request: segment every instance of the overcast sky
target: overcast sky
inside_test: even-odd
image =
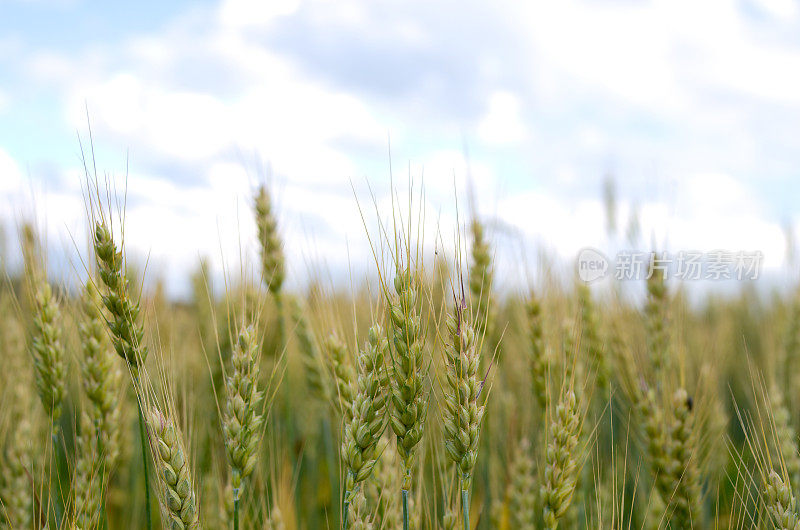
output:
[[[306,277],[309,266],[327,268],[335,278],[370,265],[369,249],[356,201],[372,209],[368,185],[373,187],[383,216],[388,204],[390,160],[398,187],[410,175],[424,186],[427,223],[453,239],[456,193],[464,216],[468,178],[473,180],[479,213],[492,225],[504,282],[526,281],[518,257],[541,248],[568,260],[582,247],[610,248],[602,202],[602,182],[611,173],[618,183],[620,232],[634,208],[639,212],[642,248],[653,240],[671,249],[761,250],[768,271],[786,266],[785,226],[800,223],[800,13],[794,0],[559,2],[352,1],[86,2],[78,0],[0,0],[0,217],[9,228],[36,210],[56,262],[85,237],[79,135],[86,141],[88,109],[100,171],[121,177],[129,170],[126,237],[129,251],[150,260],[152,275],[166,277],[171,293],[180,294],[200,255],[211,257],[217,270],[237,260],[240,242],[251,252],[254,231],[248,207],[253,188],[266,177],[275,194],[292,278]]]

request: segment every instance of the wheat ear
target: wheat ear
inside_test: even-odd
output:
[[[261,251],[262,280],[272,295],[275,302],[278,320],[279,346],[283,349],[286,339],[283,305],[282,288],[285,277],[285,262],[282,243],[277,225],[277,220],[273,211],[271,199],[266,187],[262,185],[257,192],[254,203],[255,215],[258,239]]]
[[[140,308],[139,303],[130,298],[127,279],[124,273],[122,252],[117,250],[112,234],[104,222],[96,222],[94,237],[94,246],[99,275],[107,291],[102,297],[103,302],[110,315],[108,325],[117,354],[125,360],[136,376],[139,367],[146,360],[147,350],[143,344],[144,332],[139,318]]]
[[[424,390],[424,378],[425,370],[423,354],[424,343],[417,306],[417,282],[410,269],[398,269],[393,282],[394,295],[387,296],[391,334],[392,358],[390,372],[393,407],[390,420],[392,429],[397,437],[397,450],[400,457],[403,471],[402,493],[404,509],[404,529],[408,529],[408,493],[411,487],[416,448],[422,436],[426,415],[426,408]]]
[[[524,438],[517,448],[512,463],[508,493],[509,511],[514,528],[520,530],[534,530],[536,522],[536,505],[537,499],[535,469],[534,461],[530,454],[531,448],[528,438]]]
[[[780,455],[775,455],[774,461],[784,463],[790,486],[795,487],[800,487],[800,456],[797,449],[797,437],[791,422],[791,414],[783,398],[783,394],[775,383],[770,388],[769,403],[772,411],[772,415],[775,431],[775,442]]]
[[[124,260],[122,252],[117,249],[113,236],[104,220],[99,220],[95,225],[93,244],[99,277],[107,290],[102,297],[103,304],[110,314],[107,323],[115,350],[127,363],[133,382],[134,389],[139,393],[139,368],[145,361],[148,351],[143,343],[144,331],[140,319],[140,305],[130,297],[128,282],[123,269]],[[138,406],[139,426],[145,488],[145,502],[147,529],[151,530],[152,526],[147,449],[147,444],[144,425],[145,419],[140,400]]]
[[[780,530],[800,530],[800,515],[797,510],[797,504],[796,499],[789,484],[778,473],[773,470],[765,480],[764,496],[767,510],[772,518],[775,527]]]
[[[324,343],[324,347],[332,365],[336,388],[337,396],[331,396],[334,400],[334,407],[347,422],[351,421],[353,408],[352,407],[355,394],[356,374],[348,356],[348,351],[347,346],[335,333],[331,333],[326,339]]]
[[[102,313],[102,301],[94,283],[90,279],[86,284],[83,302],[84,320],[78,327],[82,351],[81,367],[83,388],[91,406],[88,414],[98,433],[102,445],[99,449],[107,467],[113,467],[118,457],[120,448],[120,413],[118,396],[121,380],[121,372],[115,363],[115,358],[107,338],[105,327],[105,319]]]
[[[543,320],[541,304],[535,294],[531,293],[526,306],[526,311],[528,319],[529,351],[529,362],[534,394],[541,411],[546,411],[548,402],[547,374],[549,362],[543,336]]]
[[[95,424],[88,413],[82,413],[81,418],[81,431],[79,437],[79,451],[75,466],[74,493],[75,527],[81,530],[92,530],[98,527],[100,520],[105,479],[102,460],[101,450],[98,446],[98,432]]]
[[[351,419],[345,425],[342,447],[342,458],[347,470],[343,525],[347,526],[347,510],[355,494],[361,489],[360,484],[369,477],[379,456],[378,445],[386,427],[388,399],[388,378],[385,366],[385,361],[388,351],[388,343],[380,326],[376,325],[369,330],[368,340],[357,359],[358,369],[357,390],[351,406]]]
[[[485,237],[484,225],[476,218],[471,221],[470,227],[472,240],[471,255],[472,262],[470,268],[468,281],[470,294],[472,298],[472,305],[475,316],[475,327],[478,335],[482,337],[492,337],[494,330],[494,310],[491,295],[493,280],[491,249]]]
[[[170,530],[199,529],[198,511],[188,459],[178,430],[173,421],[156,408],[152,408],[149,413],[147,419],[153,452],[161,487],[160,501],[165,524]]]
[[[570,505],[577,482],[578,474],[578,459],[576,453],[580,437],[581,424],[578,401],[575,392],[567,389],[556,408],[555,417],[550,427],[549,440],[546,448],[545,457],[544,483],[541,489],[541,494],[543,505],[543,514],[545,529],[554,530],[558,527],[558,522],[566,513]]]
[[[448,456],[456,465],[461,484],[462,514],[465,529],[469,529],[469,494],[473,469],[477,459],[480,431],[484,408],[480,401],[480,395],[482,387],[478,371],[480,359],[479,343],[474,329],[465,314],[466,301],[462,299],[447,320],[448,340],[444,348],[446,369],[443,418],[445,441],[445,449]]]
[[[37,280],[35,295],[35,312],[33,320],[33,334],[30,349],[33,361],[36,387],[42,403],[51,422],[53,434],[57,432],[65,390],[65,376],[64,351],[61,336],[61,329],[60,312],[51,288],[44,278]]]
[[[400,527],[402,523],[402,515],[399,504],[395,502],[394,494],[400,487],[400,477],[396,469],[397,454],[394,443],[388,439],[388,434],[384,434],[383,441],[379,450],[380,455],[375,464],[371,480],[369,482],[368,498],[376,502],[375,517],[375,524],[380,528],[390,529]]]
[[[667,450],[664,471],[658,476],[662,497],[669,500],[669,507],[671,511],[671,522],[681,528],[697,527],[701,519],[700,488],[697,466],[694,453],[693,420],[693,405],[685,389],[679,388],[672,396],[673,419],[667,434]]]
[[[654,252],[651,257],[649,276],[647,280],[647,299],[644,310],[645,316],[645,326],[647,345],[647,351],[652,364],[655,380],[660,383],[662,373],[669,359],[668,310],[668,296],[665,278],[665,270],[655,267],[656,256]]]
[[[35,429],[27,415],[20,415],[10,439],[6,444],[2,455],[3,469],[3,479],[0,483],[0,526],[6,522],[10,524],[9,528],[30,528],[34,526],[34,500],[32,495],[34,488],[31,477],[35,476],[34,465],[35,444],[30,443],[34,438]]]
[[[596,374],[596,385],[603,395],[608,384],[609,372],[608,363],[600,335],[597,312],[589,286],[581,281],[578,286],[578,296],[581,319],[581,349]]]
[[[226,392],[227,396],[225,416],[223,420],[223,429],[228,458],[231,467],[234,508],[234,528],[238,528],[238,509],[240,489],[243,481],[251,474],[257,462],[257,456],[262,434],[263,417],[260,405],[264,394],[259,388],[259,375],[258,352],[260,348],[254,328],[246,325],[239,334],[235,348],[231,355],[232,369],[226,380]]]
[[[298,301],[293,297],[290,302],[292,319],[299,348],[300,358],[303,365],[305,378],[308,388],[315,397],[324,403],[329,403],[331,399],[331,392],[328,377],[324,370],[318,346],[308,322]]]

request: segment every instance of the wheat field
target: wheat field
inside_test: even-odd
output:
[[[284,250],[296,242],[284,240],[270,188],[262,186],[246,199],[256,223],[259,257],[250,274],[230,270],[224,285],[214,285],[205,260],[198,260],[189,301],[170,300],[161,289],[150,289],[129,262],[124,243],[124,211],[98,178],[86,176],[86,221],[91,238],[75,272],[78,290],[48,276],[45,237],[34,224],[19,220],[21,269],[4,268],[0,296],[0,444],[0,526],[23,529],[226,529],[631,529],[800,528],[798,429],[800,425],[800,299],[794,291],[764,297],[745,287],[732,296],[689,301],[688,285],[668,281],[651,260],[640,298],[622,296],[616,287],[600,289],[569,274],[563,282],[542,263],[530,263],[530,284],[512,291],[496,289],[491,221],[472,215],[455,234],[422,234],[420,212],[398,200],[390,211],[360,203],[372,254],[372,281],[336,287],[302,278],[303,289],[288,289]],[[423,239],[454,239],[429,256]]]

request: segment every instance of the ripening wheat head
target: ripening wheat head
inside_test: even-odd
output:
[[[228,456],[232,471],[232,485],[237,497],[243,480],[251,474],[257,462],[258,450],[261,441],[263,420],[262,407],[263,391],[259,389],[259,356],[260,346],[253,326],[246,326],[240,332],[231,357],[232,370],[228,375],[226,383],[226,405],[223,423],[224,437]]]
[[[127,361],[134,374],[147,357],[147,348],[143,345],[144,331],[141,323],[139,302],[131,298],[127,279],[123,269],[124,262],[122,252],[118,250],[106,221],[97,221],[95,226],[93,243],[99,275],[106,289],[102,297],[103,302],[110,315],[108,322],[113,344],[118,355]]]

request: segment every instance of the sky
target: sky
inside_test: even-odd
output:
[[[6,227],[11,264],[16,263],[14,226],[33,217],[46,238],[52,270],[64,278],[76,275],[87,241],[81,146],[88,148],[90,128],[98,172],[111,178],[126,197],[126,249],[177,297],[187,291],[189,274],[202,255],[210,258],[217,276],[256,255],[250,197],[258,185],[266,182],[274,195],[292,286],[319,270],[337,282],[370,270],[372,258],[364,224],[390,217],[392,188],[403,200],[411,181],[423,210],[428,249],[438,240],[451,242],[472,210],[490,227],[501,284],[525,284],[540,252],[569,262],[585,246],[612,252],[618,248],[762,252],[765,276],[784,274],[791,265],[786,234],[800,233],[800,133],[800,6],[791,0],[483,2],[466,1],[238,0],[117,3],[74,0],[0,0],[0,220]],[[616,183],[618,233],[608,233],[602,190],[609,177]],[[638,237],[626,240],[625,231],[632,217],[638,218]]]

